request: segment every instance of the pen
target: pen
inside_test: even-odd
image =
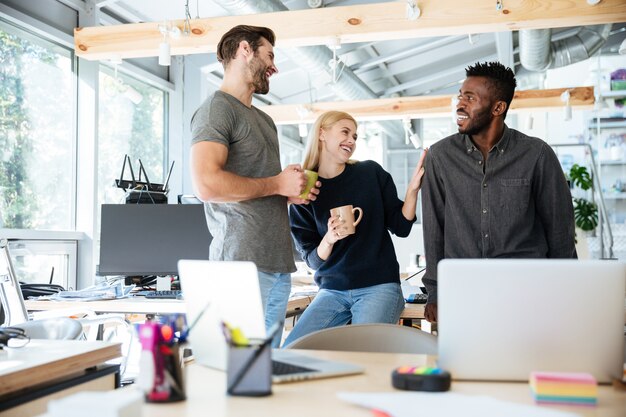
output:
[[[179,342],[181,343],[185,342],[189,334],[202,317],[210,305],[210,302],[207,302],[207,303],[202,309],[198,315],[185,331],[181,331],[180,339]]]
[[[238,385],[245,374],[249,369],[256,361],[260,356],[265,349],[271,342],[278,331],[282,327],[283,323],[282,321],[280,322],[276,322],[268,331],[269,335],[259,346],[249,358],[246,362],[239,370],[232,383],[228,388],[228,392],[231,393]]]

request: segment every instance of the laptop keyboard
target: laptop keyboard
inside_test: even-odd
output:
[[[315,370],[308,368],[283,362],[272,360],[272,375],[286,375],[291,374],[311,372],[315,372]]]

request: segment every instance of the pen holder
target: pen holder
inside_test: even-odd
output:
[[[227,394],[235,396],[264,396],[272,394],[271,385],[272,364],[271,361],[271,346],[268,342],[259,345],[239,346],[229,346],[228,351],[227,376]]]
[[[167,343],[161,338],[160,325],[152,323],[147,323],[140,326],[140,340],[142,344],[142,351],[140,359],[140,372],[138,384],[145,391],[145,398],[147,402],[171,402],[185,400],[186,396],[184,376],[181,359],[181,345],[175,342]]]

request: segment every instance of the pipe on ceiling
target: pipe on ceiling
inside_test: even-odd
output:
[[[519,30],[519,52],[521,65],[526,69],[532,71],[543,71],[549,68],[557,68],[565,66],[590,58],[608,39],[612,25],[609,24],[582,26],[576,33],[569,37],[551,42],[551,29]]]

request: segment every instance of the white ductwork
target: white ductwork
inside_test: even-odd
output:
[[[549,67],[550,63],[551,41],[551,29],[538,29],[534,30],[519,30],[519,50],[520,60],[523,67],[531,71],[544,71]]]
[[[590,58],[608,39],[612,24],[583,26],[573,35],[561,40],[551,41],[552,29],[519,30],[519,52],[521,65],[526,69],[532,71],[543,71],[549,68],[557,68],[575,63]]]
[[[332,76],[332,71],[328,64],[333,57],[333,52],[326,46],[311,46],[307,47],[288,48],[282,51],[287,56],[294,62],[310,73],[314,77],[324,73]],[[378,98],[378,95],[371,90],[350,68],[345,67],[341,76],[336,82],[328,85],[336,95],[345,100],[358,100]],[[289,10],[280,0],[221,0],[218,5],[233,15],[240,15],[264,13],[269,13]],[[390,135],[397,137],[404,136],[403,131],[399,123],[389,122],[380,122],[381,127]]]

